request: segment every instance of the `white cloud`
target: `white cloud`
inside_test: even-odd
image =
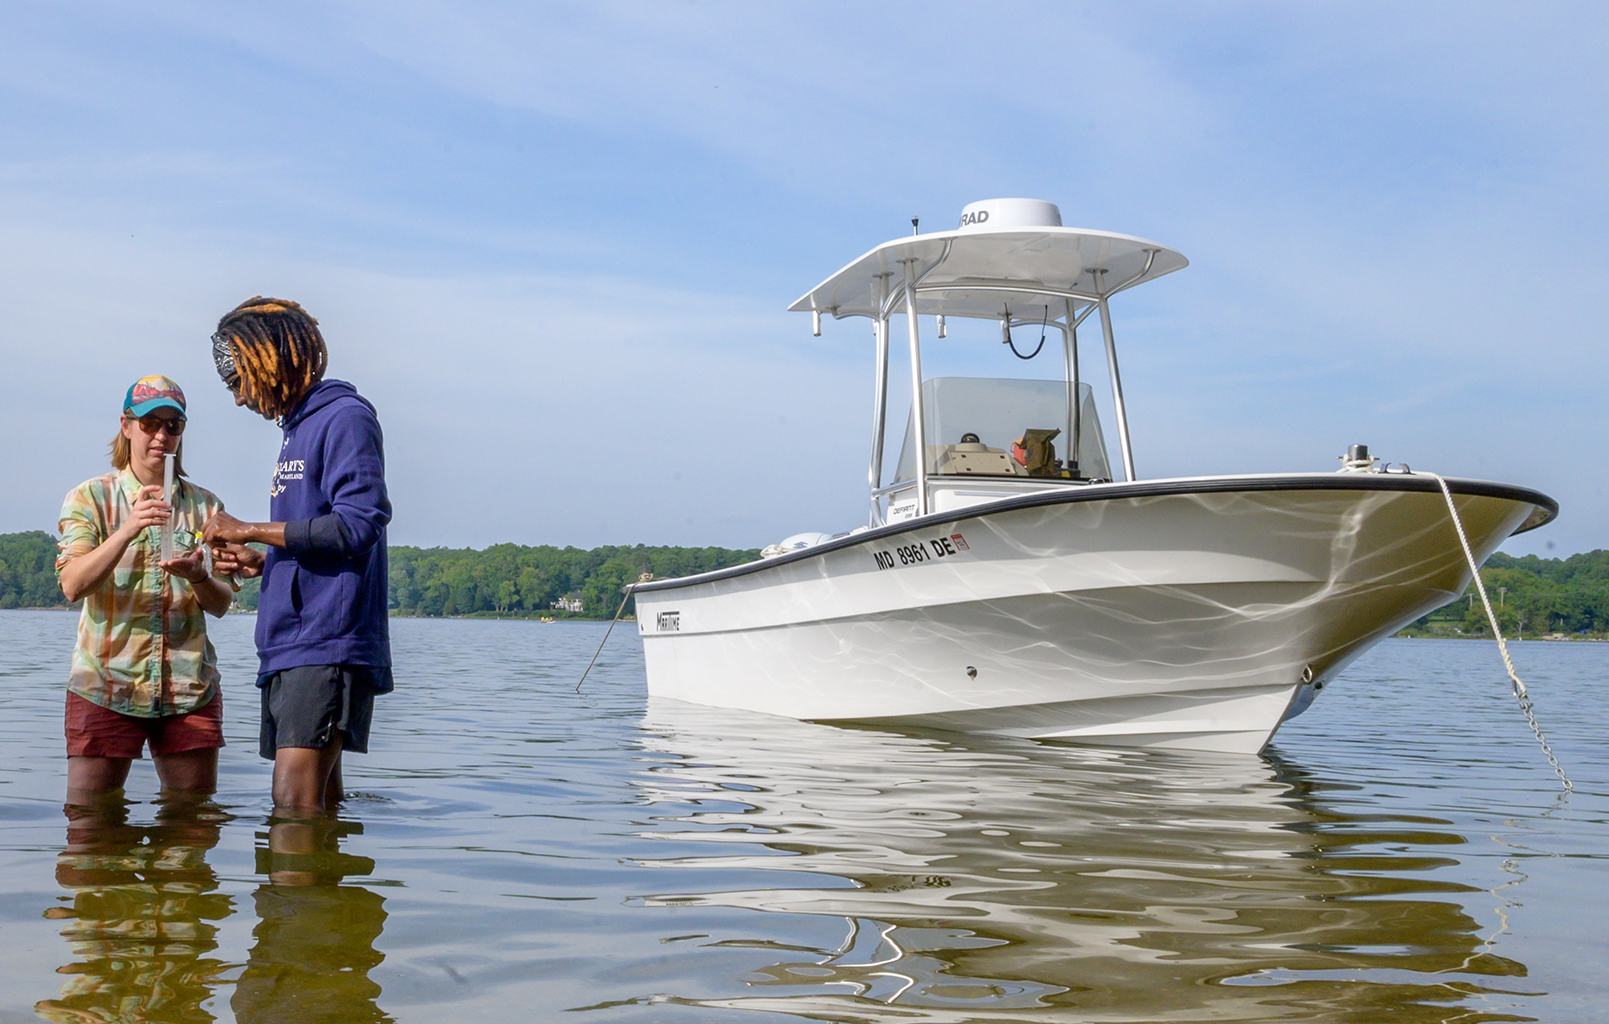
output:
[[[840,350],[796,345],[784,361],[775,324],[740,297],[674,292],[624,280],[480,276],[472,280],[413,278],[186,245],[183,238],[161,237],[123,246],[102,236],[8,230],[0,236],[0,303],[27,311],[0,329],[0,342],[13,356],[13,373],[31,384],[0,410],[0,429],[43,446],[14,449],[28,468],[0,500],[0,517],[13,528],[50,528],[62,493],[101,468],[124,388],[146,372],[166,372],[188,389],[193,427],[185,442],[191,474],[247,516],[266,515],[266,481],[279,442],[274,426],[233,407],[212,373],[207,338],[215,319],[251,291],[297,298],[319,317],[331,350],[330,375],[352,380],[379,408],[386,431],[397,543],[483,544],[511,540],[580,544],[658,542],[762,544],[798,516],[830,529],[859,521],[858,470],[837,460],[843,447],[860,443],[858,401]]]
[[[1152,236],[1192,257],[1191,270],[1120,300],[1118,325],[1138,460],[1145,473],[1321,467],[1346,443],[1365,440],[1392,457],[1539,486],[1562,499],[1567,513],[1548,533],[1566,550],[1603,544],[1609,508],[1580,471],[1580,446],[1602,429],[1605,138],[1604,14],[1589,6],[1153,5],[1112,9],[1022,4],[975,6],[521,5],[480,2],[232,7],[114,3],[7,13],[0,58],[10,151],[0,159],[0,295],[11,312],[0,332],[14,370],[52,400],[124,388],[128,347],[205,381],[204,327],[247,291],[275,289],[303,300],[331,325],[334,363],[382,405],[410,541],[674,539],[755,544],[800,529],[850,526],[859,516],[869,358],[854,330],[812,343],[782,305],[915,213],[944,225],[965,201],[993,194],[1037,194],[1060,202],[1068,221]],[[49,436],[67,458],[16,457],[27,485],[0,503],[10,524],[29,524],[83,473],[69,467],[110,429],[65,419]],[[219,407],[216,436],[255,454],[273,430]],[[218,448],[218,479],[254,496],[262,483],[254,454],[236,469]],[[508,494],[510,515],[464,514],[464,497]],[[998,373],[981,351],[959,361]]]

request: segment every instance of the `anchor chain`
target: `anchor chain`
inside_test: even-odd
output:
[[[577,684],[575,692],[579,693],[582,685],[596,662],[613,629],[623,612],[626,603],[637,586],[649,582],[654,578],[652,573],[645,572],[640,574],[638,580],[633,583],[626,585],[623,589],[624,596],[604,636]]]
[[[1556,756],[1538,721],[1527,688],[1517,673],[1480,574],[1449,487],[1440,474],[1428,473],[1437,482],[1444,497],[1475,585],[1485,610],[1512,685],[1512,691],[1532,732],[1566,793],[1573,792],[1573,785]]]

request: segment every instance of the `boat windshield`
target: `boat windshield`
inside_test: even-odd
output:
[[[1065,464],[1070,422],[1067,405],[1068,386],[1065,381],[946,377],[924,381],[923,392],[929,475],[1033,476],[1067,479],[1072,469]],[[1110,479],[1111,471],[1089,384],[1079,384],[1080,409],[1077,479]],[[915,478],[914,433],[910,416],[896,475],[898,482]],[[1021,448],[1021,457],[1013,456],[1013,444]]]

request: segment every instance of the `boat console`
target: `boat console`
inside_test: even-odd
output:
[[[1171,249],[1128,235],[1064,227],[1054,203],[1002,198],[968,205],[956,230],[895,239],[865,254],[797,300],[790,309],[811,312],[818,336],[822,316],[871,318],[876,342],[874,426],[869,474],[870,528],[955,507],[954,478],[986,478],[993,484],[1039,487],[1107,480],[1113,475],[1087,386],[1080,378],[1078,327],[1094,313],[1102,331],[1125,481],[1136,479],[1107,300],[1121,292],[1184,267],[1188,261]],[[1061,380],[1025,380],[922,377],[919,319],[923,314],[935,317],[937,338],[946,338],[946,318],[988,319],[1000,323],[1003,342],[1010,343],[1014,325],[1061,333]],[[908,336],[912,411],[895,481],[884,486],[883,446],[888,420],[890,317],[903,313]]]
[[[1088,384],[1078,386],[1080,417],[1076,424],[1069,414],[1068,394],[1073,390],[1063,381],[957,377],[944,377],[925,380],[923,404],[928,473],[935,475],[985,475],[1015,477],[1042,477],[1074,481],[1109,478],[1111,473],[1096,407]],[[915,479],[914,417],[909,417],[894,486]],[[1047,468],[1036,467],[1028,451],[1033,435],[1040,435],[1052,454]],[[1071,446],[1064,439],[1073,439],[1079,456],[1069,463],[1063,455]]]
[[[1109,480],[1111,469],[1095,404],[1088,384],[1077,386],[1079,418],[1070,417],[1067,397],[1074,391],[1066,381],[987,378],[943,377],[924,381],[925,439],[957,438],[953,443],[926,443],[926,472],[931,511],[946,511],[1057,487]],[[909,418],[894,482],[881,490],[890,499],[886,522],[902,521],[913,516],[916,485],[914,416]],[[1074,443],[1077,447],[1077,459],[1065,458]]]

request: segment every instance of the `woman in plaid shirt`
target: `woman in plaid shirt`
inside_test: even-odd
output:
[[[127,392],[119,431],[112,444],[113,472],[87,481],[68,494],[61,513],[57,575],[67,600],[84,602],[68,687],[65,726],[69,762],[68,803],[81,805],[122,789],[132,763],[148,741],[164,794],[207,795],[215,790],[222,703],[215,653],[207,637],[203,612],[221,617],[233,603],[232,587],[212,576],[206,550],[197,540],[204,524],[223,504],[211,493],[183,479],[177,458],[186,421],[184,394],[172,380],[156,374],[137,381]],[[162,500],[164,456],[175,453],[176,477],[171,507]],[[172,518],[177,557],[159,562],[161,527]]]

